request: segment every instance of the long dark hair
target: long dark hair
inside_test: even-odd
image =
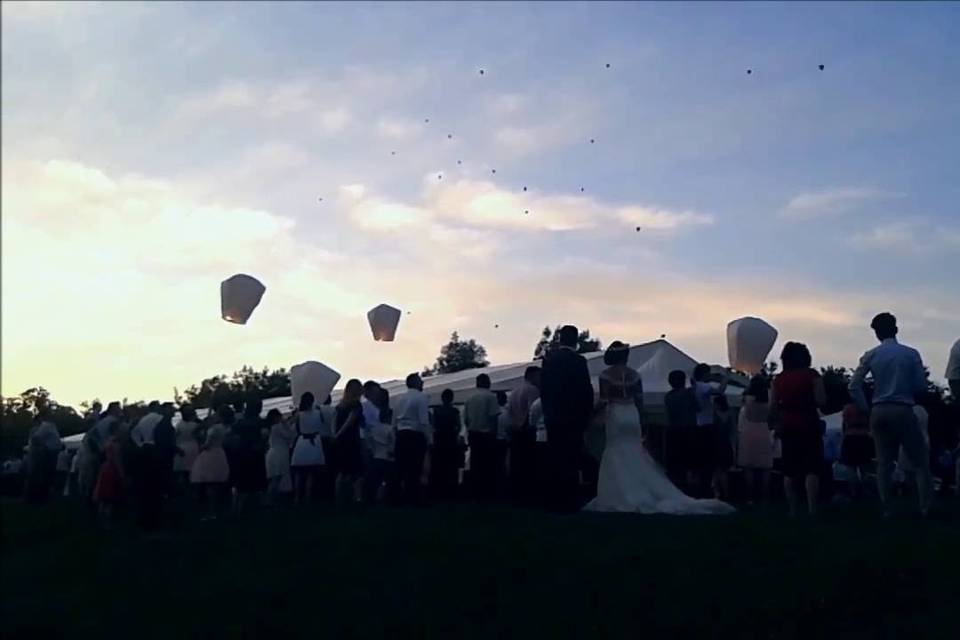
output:
[[[310,411],[314,408],[315,401],[315,397],[311,392],[307,391],[301,395],[299,402],[299,411],[303,412]]]
[[[751,396],[755,398],[756,402],[761,403],[769,403],[769,384],[766,376],[760,375],[756,375],[751,378],[748,388],[744,392],[744,396]]]
[[[797,342],[787,342],[784,346],[781,355],[781,359],[784,370],[809,369],[812,364],[812,357],[809,350],[805,344]]]

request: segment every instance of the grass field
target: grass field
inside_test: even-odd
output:
[[[600,515],[552,516],[534,510],[468,506],[345,513],[279,510],[256,513],[240,521],[186,522],[178,531],[151,540],[126,527],[102,533],[77,508],[66,505],[37,509],[6,501],[3,505],[2,628],[5,637],[75,637],[174,638],[213,637],[590,638],[707,637],[740,638],[957,638],[960,589],[960,519],[924,523],[907,517],[885,523],[871,509],[828,512],[818,521],[789,522],[776,510],[713,519]]]

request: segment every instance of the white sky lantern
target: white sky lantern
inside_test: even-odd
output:
[[[401,315],[400,310],[385,304],[380,304],[369,311],[367,315],[375,341],[384,341],[389,342],[394,340],[396,331]]]
[[[313,393],[316,404],[322,404],[331,393],[342,375],[318,361],[307,361],[300,364],[292,366],[290,370],[291,389],[294,406],[299,406],[300,399],[303,393],[308,391]]]
[[[223,319],[231,323],[242,324],[246,323],[261,300],[266,288],[261,282],[251,276],[244,274],[237,274],[221,282],[221,314]]]
[[[760,372],[778,336],[777,330],[762,319],[751,317],[743,317],[728,323],[727,330],[728,354],[730,367],[736,370],[751,374],[755,374]]]

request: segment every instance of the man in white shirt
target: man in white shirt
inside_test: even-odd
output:
[[[490,389],[491,383],[489,376],[481,373],[476,380],[477,389],[472,397],[464,405],[464,420],[468,433],[470,452],[470,474],[476,498],[491,498],[495,489],[496,475],[496,460],[498,419],[501,409],[496,396]]]
[[[929,464],[929,450],[921,432],[914,411],[915,397],[926,389],[926,376],[920,354],[915,350],[896,341],[898,330],[895,317],[889,313],[880,313],[871,321],[871,326],[881,344],[863,355],[850,383],[851,394],[862,411],[870,410],[870,426],[876,446],[878,462],[877,469],[878,488],[885,516],[891,515],[889,499],[895,462],[901,447],[915,467],[920,513],[926,515],[933,497],[933,487]],[[872,374],[874,385],[872,407],[868,409],[863,389],[867,374]]]
[[[34,424],[28,435],[29,474],[28,481],[28,499],[32,502],[44,502],[49,496],[51,485],[55,475],[57,455],[63,446],[58,430],[53,422],[50,410],[45,407],[39,410],[34,420]]]
[[[407,504],[414,504],[420,502],[421,492],[421,479],[427,447],[432,438],[429,417],[429,405],[427,397],[423,392],[423,382],[419,375],[414,373],[409,375],[406,380],[407,391],[405,396],[400,400],[396,420],[397,433],[396,438],[396,473],[397,489],[395,493],[398,499]]]
[[[131,432],[131,438],[138,447],[154,444],[154,430],[159,423],[163,418],[158,401],[152,401],[148,406],[148,413],[141,418]]]

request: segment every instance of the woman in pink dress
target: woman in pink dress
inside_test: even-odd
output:
[[[764,500],[769,494],[769,473],[773,465],[773,438],[768,424],[769,406],[769,385],[765,376],[757,375],[752,378],[744,396],[743,405],[738,416],[738,439],[737,466],[743,469],[748,495],[748,504],[752,504],[758,485],[761,490],[761,496]]]

